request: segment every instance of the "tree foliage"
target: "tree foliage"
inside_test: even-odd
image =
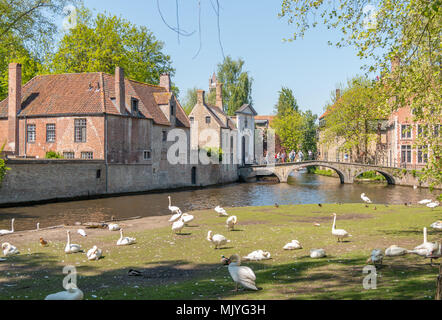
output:
[[[378,0],[371,3],[373,10],[367,10],[367,3],[354,0],[318,1],[306,0],[283,0],[280,15],[288,19],[289,23],[295,25],[296,29],[291,41],[303,36],[310,28],[314,28],[320,23],[329,28],[339,29],[343,36],[334,44],[339,47],[349,45],[356,47],[359,56],[367,61],[365,69],[380,76],[382,80],[377,83],[377,93],[380,105],[387,113],[402,107],[410,107],[414,112],[412,122],[424,124],[432,128],[441,123],[442,106],[440,102],[442,97],[441,78],[441,49],[440,44],[442,8],[440,0]],[[433,185],[442,183],[441,136],[429,135],[419,137],[417,144],[429,147],[429,160],[422,179]],[[395,59],[400,60],[400,65],[390,69],[390,62]]]
[[[6,175],[7,171],[11,169],[7,167],[6,168],[6,163],[5,159],[2,158],[2,155],[5,145],[4,143],[0,148],[0,187],[3,180]]]
[[[188,116],[197,103],[197,92],[198,88],[194,87],[195,88],[188,89],[184,98],[183,103],[183,108]]]
[[[83,8],[79,9],[77,27],[68,31],[61,40],[57,50],[51,57],[48,67],[48,72],[57,73],[104,72],[113,74],[117,65],[124,68],[126,76],[134,80],[158,85],[160,75],[167,72],[173,75],[175,71],[171,64],[171,57],[162,52],[164,46],[163,42],[157,40],[151,31],[143,26],[137,26],[120,17],[100,13],[93,17],[89,10]]]
[[[279,96],[277,105],[275,107],[275,111],[278,116],[282,116],[287,113],[294,111],[299,112],[299,108],[297,102],[291,89],[284,87],[283,86],[280,92],[279,90]]]

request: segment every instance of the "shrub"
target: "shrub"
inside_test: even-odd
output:
[[[6,175],[7,171],[11,169],[7,167],[6,166],[6,160],[1,157],[2,154],[5,146],[5,144],[1,147],[0,148],[0,187],[3,180]]]
[[[61,154],[54,151],[50,151],[46,152],[45,158],[48,159],[61,159],[64,157]]]

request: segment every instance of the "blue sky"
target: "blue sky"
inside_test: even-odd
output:
[[[293,42],[282,42],[283,38],[290,37],[295,28],[277,17],[282,1],[252,0],[220,0],[220,14],[221,36],[224,53],[235,59],[241,56],[245,61],[245,68],[253,78],[253,99],[254,107],[261,116],[271,114],[278,98],[278,92],[283,85],[292,89],[300,107],[304,110],[309,109],[320,116],[325,105],[330,99],[330,94],[340,83],[344,83],[351,77],[362,72],[360,68],[364,63],[356,55],[354,48],[336,48],[328,45],[326,41],[337,39],[340,35],[338,31],[321,27],[308,32],[304,39]],[[216,17],[209,0],[201,0],[202,49],[197,57],[193,58],[199,47],[199,37],[197,32],[191,37],[181,36],[179,43],[177,35],[164,24],[158,11],[156,0],[85,0],[86,6],[99,12],[104,11],[121,16],[136,24],[147,26],[165,45],[164,52],[171,56],[176,73],[173,80],[180,89],[182,100],[188,88],[197,87],[208,91],[208,80],[223,58],[218,40]],[[180,27],[189,32],[198,30],[198,0],[179,0]],[[160,0],[160,6],[165,18],[170,25],[177,26],[175,0]]]

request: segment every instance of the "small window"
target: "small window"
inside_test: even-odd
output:
[[[34,143],[36,140],[36,125],[34,124],[31,124],[27,125],[27,142],[30,143]]]
[[[409,145],[402,145],[401,148],[401,162],[404,163],[411,163],[411,146]]]
[[[194,117],[190,117],[190,121],[193,125],[194,121]]]
[[[151,158],[151,151],[147,151],[147,150],[143,152],[143,159],[146,160],[150,160]]]
[[[132,102],[131,101],[132,107],[132,113],[136,115],[137,115],[139,111],[139,106],[138,108],[139,102],[137,99],[133,99],[131,100]]]
[[[87,141],[86,138],[86,128],[87,120],[85,119],[75,119],[74,122],[75,130],[75,134],[74,141],[77,143],[83,143]]]
[[[411,125],[401,125],[401,138],[404,139],[410,139],[411,137]]]
[[[428,157],[427,148],[425,147],[418,147],[418,157],[417,161],[419,164],[428,163]]]
[[[63,158],[66,159],[74,159],[75,157],[75,153],[73,152],[63,152]]]
[[[248,126],[248,118],[245,118],[245,128],[249,127]]]
[[[88,160],[92,160],[93,158],[93,152],[81,152],[81,159]]]
[[[46,127],[46,141],[51,143],[55,142],[56,138],[56,125],[54,124],[47,124]]]
[[[428,133],[428,126],[424,125],[418,125],[418,137],[426,137]]]
[[[212,117],[208,116],[206,118],[206,124],[210,124],[211,122],[211,118]]]
[[[96,172],[96,178],[99,179],[101,178],[101,169],[98,169]]]
[[[162,141],[165,142],[167,141],[167,131],[162,131]]]

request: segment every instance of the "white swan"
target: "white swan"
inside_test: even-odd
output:
[[[180,209],[179,211],[176,212],[178,213],[173,214],[171,218],[170,217],[169,222],[175,222],[179,220],[180,220],[183,215],[183,214]]]
[[[177,235],[177,233],[181,233],[182,229],[185,227],[185,223],[183,219],[181,219],[173,223],[172,227],[172,231],[176,233]]]
[[[412,253],[422,256],[432,255],[430,254],[434,251],[433,250],[437,249],[437,243],[428,242],[427,239],[427,229],[425,226],[423,229],[424,238],[424,242],[420,245],[414,248],[415,249],[409,252]]]
[[[235,291],[238,291],[238,284],[245,288],[251,290],[257,291],[258,289],[255,283],[256,279],[256,275],[251,268],[245,266],[241,266],[241,261],[240,256],[236,254],[231,256],[228,260],[229,265],[228,268],[230,274],[232,278],[235,283]]]
[[[440,230],[442,230],[442,221],[438,221],[434,222],[434,223],[430,225],[433,229]]]
[[[436,201],[437,202],[432,202],[426,205],[428,207],[432,209],[433,209],[439,206],[440,204],[440,203]]]
[[[207,240],[212,243],[215,244],[215,249],[218,249],[218,247],[222,246],[230,242],[227,238],[222,235],[218,234],[213,235],[212,231],[209,231],[207,236]]]
[[[324,249],[314,249],[310,250],[310,257],[313,258],[322,258],[326,256],[326,253]]]
[[[36,228],[37,231],[40,230],[40,223],[37,223]]]
[[[73,253],[77,253],[81,251],[81,245],[75,244],[71,244],[70,241],[70,232],[68,229],[67,234],[67,243],[65,247],[65,253],[69,254]]]
[[[374,249],[371,253],[371,254],[366,263],[373,263],[374,265],[378,263],[382,264],[383,258],[384,258],[384,254],[383,254],[382,250],[378,249]]]
[[[117,245],[120,246],[126,245],[130,245],[136,242],[136,238],[128,237],[124,237],[123,234],[123,229],[120,229],[120,237],[118,241],[117,240]]]
[[[2,246],[2,248],[4,256],[8,256],[20,253],[18,249],[14,246],[9,243],[3,243]]]
[[[270,252],[266,252],[262,250],[256,250],[244,257],[243,256],[243,260],[248,261],[258,261],[271,259],[271,255]]]
[[[108,229],[111,231],[118,231],[120,230],[120,226],[119,225],[115,223],[112,223],[108,225]]]
[[[426,256],[426,258],[430,258],[431,260],[430,264],[433,265],[433,259],[438,259],[442,257],[442,245],[439,241],[438,243],[436,243],[437,248],[433,249],[433,250],[430,254]]]
[[[169,202],[169,208],[168,206],[169,210],[173,213],[172,214],[176,213],[181,212],[180,208],[176,206],[171,206],[171,198],[172,197],[168,196]]]
[[[11,221],[11,230],[4,230],[6,229],[0,230],[0,235],[3,235],[10,234],[14,233],[14,225],[15,219],[14,217]]]
[[[185,224],[186,225],[194,220],[194,216],[186,213],[183,213],[182,218]]]
[[[285,250],[293,250],[302,249],[302,247],[299,241],[297,240],[292,240],[292,241],[286,244],[283,248]]]
[[[234,230],[234,227],[237,223],[237,218],[236,216],[233,216],[229,217],[226,221],[226,225],[229,230]]]
[[[361,199],[365,202],[368,203],[372,203],[372,201],[364,194],[366,193],[362,193],[361,195]]]
[[[397,256],[401,256],[406,254],[409,253],[409,250],[406,249],[398,246],[397,245],[393,245],[391,246],[385,250],[385,256],[389,256],[392,257]]]
[[[93,248],[88,251],[87,254],[88,260],[99,260],[101,258],[102,254],[102,250],[97,247],[98,246],[93,246]]]
[[[226,209],[224,209],[219,206],[218,206],[214,209],[219,215],[220,216],[228,216],[227,212],[224,210]]]
[[[346,230],[342,229],[336,229],[336,217],[337,217],[336,213],[333,213],[334,219],[332,229],[332,235],[333,235],[338,238],[338,242],[339,242],[343,239],[351,236]]]
[[[64,291],[49,295],[44,299],[47,300],[83,300],[84,294],[83,296],[83,292],[79,289],[77,288],[73,288],[66,291]]]
[[[425,199],[420,201],[419,200],[418,204],[425,205],[430,203],[433,201],[430,199]]]
[[[84,237],[88,236],[87,235],[85,231],[86,230],[80,229],[79,230],[78,228],[77,233]]]

